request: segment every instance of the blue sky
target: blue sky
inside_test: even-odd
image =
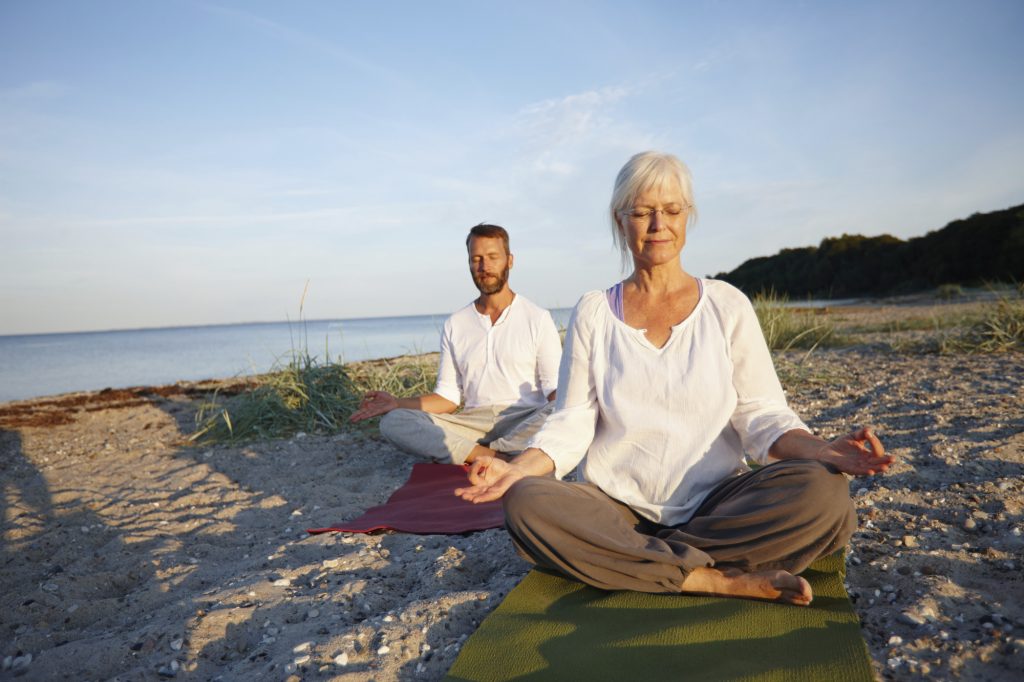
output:
[[[313,319],[432,313],[451,311],[474,297],[462,243],[469,227],[483,220],[506,225],[513,237],[513,288],[547,307],[569,307],[587,289],[607,286],[621,277],[605,214],[612,180],[630,154],[652,148],[675,153],[692,168],[700,217],[683,254],[684,268],[700,276],[731,269],[746,259],[848,232],[916,236],[962,216],[1024,203],[1024,2],[514,2],[47,2],[4,0],[0,16],[0,334],[295,319],[307,279],[306,317]]]

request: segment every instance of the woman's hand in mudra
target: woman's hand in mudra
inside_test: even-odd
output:
[[[894,460],[893,456],[885,454],[885,449],[871,428],[864,427],[835,439],[821,448],[817,458],[824,462],[828,462],[844,473],[856,476],[872,475],[887,471]]]
[[[475,503],[487,502],[500,499],[511,486],[526,475],[515,465],[498,458],[485,455],[480,455],[473,461],[469,475],[470,487],[456,489],[455,494],[465,500]]]

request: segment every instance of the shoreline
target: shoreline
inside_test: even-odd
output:
[[[0,565],[0,678],[22,671],[27,679],[196,677],[365,680],[442,679],[466,638],[528,570],[501,529],[460,536],[306,534],[304,528],[336,524],[384,501],[407,476],[414,461],[366,431],[305,434],[238,445],[185,445],[198,403],[217,382],[182,382],[170,386],[69,394],[0,405],[0,454],[5,484]],[[849,551],[846,583],[879,679],[1016,680],[1024,660],[1024,414],[1024,353],[985,355],[899,353],[869,334],[866,342],[849,348],[776,354],[776,363],[792,407],[820,434],[828,438],[859,424],[873,424],[898,460],[888,475],[850,482],[860,524]],[[879,325],[876,309],[858,325]]]
[[[68,394],[113,390],[134,390],[150,386],[216,383],[226,376],[238,381],[250,381],[278,367],[292,355],[309,353],[309,336],[314,337],[314,355],[331,356],[331,348],[343,351],[330,362],[349,364],[421,354],[421,346],[428,338],[433,348],[439,328],[432,323],[442,318],[432,314],[414,316],[226,324],[26,335],[0,336],[0,349],[7,353],[8,366],[0,366],[0,405]],[[941,301],[933,291],[883,298],[861,298],[830,300],[780,300],[781,305],[789,311],[841,318],[845,316],[869,316],[898,317],[892,310],[918,310],[946,314],[962,309],[967,310],[1010,292],[970,289],[953,298]],[[94,339],[80,347],[57,349],[21,347],[17,342],[29,339],[73,339],[77,337]],[[393,323],[394,329],[335,329],[334,324]],[[360,341],[360,333],[384,345],[383,358],[368,358],[369,340]],[[267,338],[239,337],[239,330],[255,325],[267,329]],[[552,309],[557,321],[567,322],[569,309]],[[78,357],[89,356],[92,363],[81,363]],[[224,332],[224,336],[206,337],[211,332]],[[415,325],[430,319],[431,324]]]

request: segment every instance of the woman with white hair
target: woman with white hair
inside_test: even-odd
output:
[[[744,294],[725,282],[693,277],[684,270],[680,256],[696,212],[688,169],[673,155],[646,151],[629,159],[616,178],[610,209],[614,240],[633,267],[630,277],[606,290],[585,293],[574,310],[563,350],[556,410],[523,453],[510,462],[484,457],[473,463],[469,486],[456,492],[474,503],[503,498],[507,528],[520,553],[531,562],[603,589],[744,596],[804,605],[812,600],[810,585],[797,575],[816,559],[846,545],[857,522],[844,474],[871,475],[886,470],[892,461],[871,429],[861,428],[830,442],[816,437],[787,405],[753,308]],[[559,480],[578,465],[581,483]],[[763,465],[753,470],[745,464],[748,457]]]

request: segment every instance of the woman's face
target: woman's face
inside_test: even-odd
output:
[[[638,195],[632,205],[617,214],[618,225],[632,254],[636,267],[647,267],[664,264],[678,259],[685,242],[686,234],[687,205],[677,178],[670,178],[659,185],[645,190]]]

